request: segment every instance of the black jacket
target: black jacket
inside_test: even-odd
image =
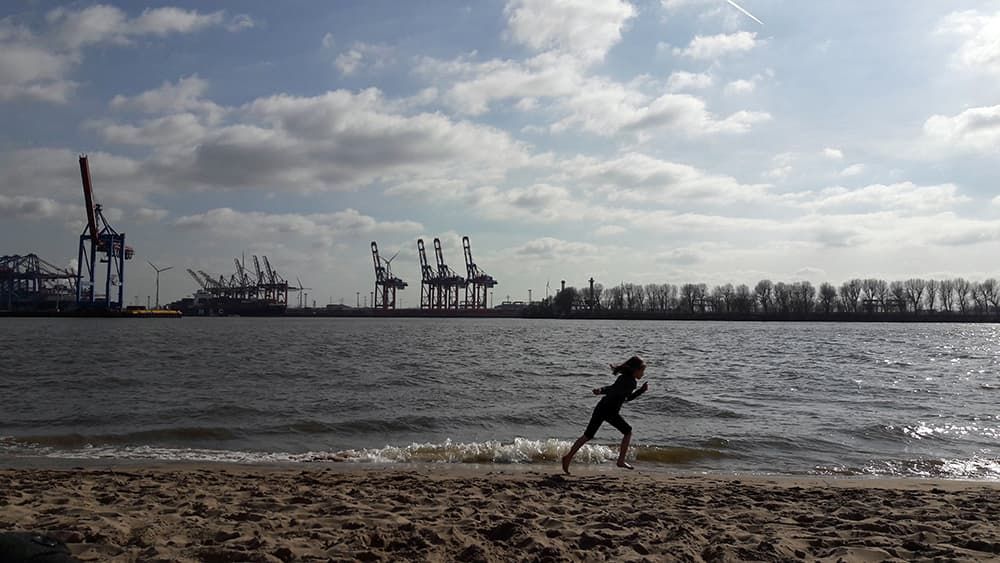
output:
[[[633,400],[642,394],[645,390],[641,389],[636,390],[637,385],[637,381],[633,376],[623,374],[618,376],[614,384],[599,389],[599,393],[605,395],[601,400],[597,406],[608,412],[615,412],[619,411],[624,402]]]

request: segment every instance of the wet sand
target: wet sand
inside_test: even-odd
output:
[[[204,464],[63,469],[43,468],[0,469],[0,530],[41,532],[66,542],[73,554],[83,561],[522,561],[612,560],[617,561],[841,561],[1000,560],[1000,483],[944,481],[676,475],[574,466],[575,475],[562,476],[558,467],[458,466],[310,466],[302,468]]]

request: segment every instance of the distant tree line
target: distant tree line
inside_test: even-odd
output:
[[[824,282],[817,287],[807,280],[790,283],[761,280],[755,286],[726,284],[710,287],[705,284],[645,284],[624,283],[608,287],[595,283],[592,288],[565,287],[556,294],[530,306],[528,314],[542,316],[562,316],[578,314],[633,314],[637,316],[668,316],[791,317],[854,317],[862,315],[898,316],[902,315],[981,316],[1000,313],[1000,284],[992,278],[981,281],[970,281],[960,278],[940,280],[913,278],[902,281],[854,278],[837,286]]]

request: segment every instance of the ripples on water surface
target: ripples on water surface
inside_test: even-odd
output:
[[[492,319],[187,319],[180,320],[136,319],[5,319],[0,322],[0,455],[14,462],[23,457],[217,460],[247,462],[393,462],[554,463],[586,425],[596,399],[589,389],[613,382],[606,365],[637,353],[646,358],[650,391],[622,411],[635,430],[633,455],[648,467],[702,471],[1000,478],[1000,336],[997,325],[671,322]],[[620,434],[607,424],[578,456],[579,462],[605,463],[614,457]]]

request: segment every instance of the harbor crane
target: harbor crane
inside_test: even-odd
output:
[[[406,288],[408,283],[393,275],[391,271],[391,262],[398,254],[387,260],[379,256],[378,247],[376,241],[372,241],[371,246],[376,277],[373,304],[373,308],[392,309],[396,309],[396,296],[397,290],[401,290]]]
[[[31,310],[50,309],[59,310],[63,301],[71,302],[77,279],[77,273],[68,269],[60,268],[49,263],[34,254],[26,255],[10,255],[0,256],[0,310],[9,312],[21,309]]]
[[[435,238],[433,241],[437,262],[438,274],[437,301],[438,307],[449,308],[460,308],[459,289],[466,287],[466,280],[451,269],[444,261],[442,249],[439,238]]]
[[[421,291],[420,308],[437,308],[439,305],[436,300],[438,281],[437,275],[433,267],[428,263],[425,246],[423,239],[417,239],[417,245],[421,269]]]
[[[487,301],[489,290],[496,286],[498,282],[491,276],[480,269],[475,263],[472,258],[470,241],[468,236],[463,236],[463,246],[465,257],[467,272],[467,281],[465,298],[467,308],[478,309],[486,309],[488,305]]]
[[[133,248],[125,245],[125,233],[120,233],[113,228],[103,214],[102,205],[94,203],[94,198],[88,159],[87,155],[80,155],[79,162],[83,186],[88,225],[80,236],[78,255],[78,269],[76,283],[76,301],[78,307],[90,309],[120,310],[124,305],[125,261],[132,259],[134,252]],[[106,263],[103,282],[103,294],[98,292],[98,271],[101,263]],[[117,296],[113,295],[113,288],[117,288]],[[98,263],[98,253],[103,255]]]

